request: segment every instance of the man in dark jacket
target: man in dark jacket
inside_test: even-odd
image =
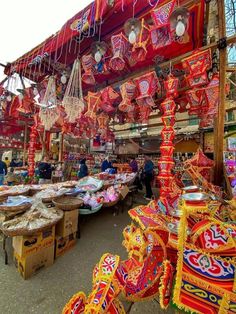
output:
[[[7,173],[7,167],[6,163],[1,160],[0,161],[0,186],[3,185],[4,181],[4,177]]]
[[[153,195],[152,189],[151,187],[151,183],[153,179],[154,175],[154,165],[152,161],[149,156],[145,156],[144,171],[144,181],[146,188],[146,194],[145,198],[150,201]]]
[[[48,157],[46,155],[41,163],[40,161],[38,168],[39,172],[39,184],[50,183],[51,183],[52,172],[52,168],[51,165],[48,161]]]
[[[80,168],[78,174],[78,178],[80,179],[85,177],[88,176],[88,168],[86,164],[86,160],[85,158],[81,160],[80,163]]]
[[[113,167],[112,166],[112,165],[110,156],[108,156],[102,163],[101,167],[101,171],[104,172],[108,169]]]

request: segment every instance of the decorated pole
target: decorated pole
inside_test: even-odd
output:
[[[31,129],[30,138],[28,154],[28,175],[29,177],[33,177],[34,176],[35,166],[35,157],[36,143],[36,139],[38,135],[38,132],[35,126],[32,126]]]
[[[220,62],[219,73],[219,85],[220,90],[218,112],[216,118],[214,129],[214,148],[215,170],[215,174],[214,178],[215,180],[215,184],[220,185],[222,181],[223,171],[223,154],[224,134],[225,112],[225,96],[226,74],[227,51],[226,32],[225,8],[224,0],[218,0],[219,34],[219,46],[218,44],[219,52],[219,58]]]
[[[26,153],[27,139],[27,123],[25,123],[24,134],[24,138],[23,153],[23,166],[25,166],[26,162]]]

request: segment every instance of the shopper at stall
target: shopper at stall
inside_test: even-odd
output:
[[[9,171],[5,177],[5,181],[4,179],[5,183],[9,186],[12,186],[19,182],[19,178],[18,177],[14,172],[14,168],[12,166]]]
[[[104,172],[108,169],[113,167],[112,166],[112,165],[110,156],[108,156],[102,163],[101,167],[101,171]]]
[[[133,172],[137,173],[138,171],[138,166],[137,162],[133,156],[130,160],[129,166],[131,167],[132,171]]]
[[[149,156],[146,155],[145,158],[145,160],[143,172],[143,179],[145,184],[146,190],[146,194],[145,198],[148,200],[152,200],[151,199],[153,195],[153,194],[151,186],[152,181],[154,177],[154,165],[152,161]]]
[[[8,157],[5,157],[5,163],[8,168],[10,165],[10,161]]]
[[[43,159],[43,161],[39,163],[38,167],[39,173],[39,184],[44,184],[51,183],[52,171],[53,170],[51,165],[47,156],[46,155]]]
[[[81,160],[80,163],[80,168],[78,172],[78,178],[80,179],[85,177],[88,176],[88,168],[86,164],[86,160],[85,158]]]
[[[10,167],[17,167],[18,166],[17,162],[15,158],[14,157],[10,163]]]
[[[4,177],[7,173],[7,166],[5,162],[1,160],[0,161],[0,186],[4,184]]]

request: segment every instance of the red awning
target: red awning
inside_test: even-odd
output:
[[[131,0],[118,0],[114,1],[114,5],[109,7],[108,1],[96,0],[65,23],[61,30],[54,35],[50,37],[38,46],[18,59],[6,68],[5,74],[9,74],[15,72],[20,73],[36,82],[40,81],[47,75],[61,73],[65,67],[71,66],[74,60],[77,58],[79,50],[79,40],[81,37],[80,54],[82,55],[88,52],[93,41],[97,40],[98,32],[100,25],[99,20],[102,20],[101,31],[101,39],[109,43],[111,36],[121,31],[126,20],[133,16],[133,5],[135,1]],[[156,50],[153,49],[152,45],[148,45],[148,52],[144,62],[139,62],[133,66],[127,66],[124,71],[119,72],[115,72],[109,69],[108,73],[97,74],[95,78],[96,82],[100,83],[121,76],[125,74],[154,64],[156,57],[160,60],[168,60],[179,55],[202,46],[203,34],[204,0],[194,1],[179,0],[179,4],[183,5],[187,4],[190,12],[189,25],[188,34],[189,38],[188,42],[182,43],[174,41],[168,46],[163,46]],[[144,17],[146,21],[151,18],[150,14],[157,3],[158,8],[170,0],[144,0],[142,1],[137,1],[134,9],[135,17],[139,18]]]

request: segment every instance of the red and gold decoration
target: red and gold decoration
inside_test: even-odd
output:
[[[173,194],[173,185],[174,177],[172,172],[174,165],[173,155],[174,149],[173,141],[175,132],[174,133],[175,114],[176,106],[173,98],[177,96],[178,79],[170,75],[164,83],[164,88],[165,86],[167,98],[162,102],[161,107],[163,113],[162,118],[163,124],[164,122],[164,127],[161,133],[162,143],[160,148],[161,152],[161,157],[158,163],[159,170],[158,179],[161,185],[160,188],[160,196],[164,198],[169,197],[172,192]]]
[[[136,40],[133,45],[131,52],[131,58],[136,62],[140,62],[145,60],[147,52],[147,47],[150,37],[150,31],[148,26],[144,24],[144,19],[142,19],[141,22],[141,28]]]
[[[87,110],[85,114],[84,113],[85,118],[89,118],[92,122],[95,122],[96,120],[96,113],[98,109],[101,104],[101,95],[99,92],[95,93],[89,91],[87,97],[85,97],[85,98],[87,102]]]
[[[38,132],[35,126],[34,126],[31,128],[30,139],[28,153],[28,175],[29,177],[33,177],[34,176],[35,166],[35,158],[36,142],[37,142],[36,140],[38,136]]]
[[[120,111],[121,111],[128,114],[129,112],[133,112],[135,107],[135,106],[132,102],[136,95],[136,86],[132,81],[128,81],[126,82],[120,86],[120,90],[122,98],[122,100],[118,107]]]

